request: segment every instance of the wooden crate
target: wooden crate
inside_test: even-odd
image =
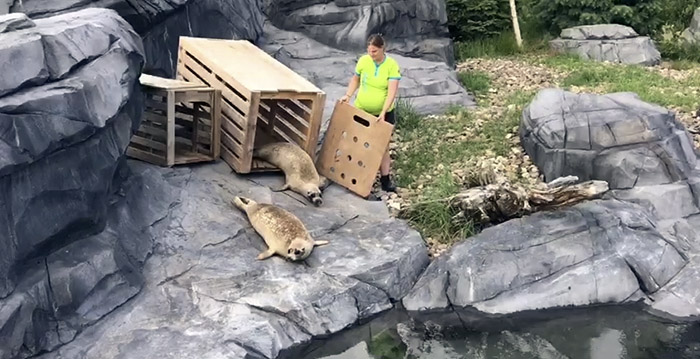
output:
[[[320,174],[363,197],[367,197],[370,193],[380,167],[382,158],[389,145],[394,125],[385,121],[378,121],[376,117],[347,103],[336,102],[317,162],[317,167]]]
[[[220,140],[221,94],[220,90],[193,83],[141,74],[140,81],[145,97],[145,108],[144,117],[139,128],[133,136],[127,149],[127,156],[158,165],[168,166],[216,160],[220,154]]]
[[[221,157],[239,174],[275,170],[270,164],[252,159],[252,150],[270,142],[284,141],[297,144],[314,158],[317,145],[326,93],[248,41],[242,40],[228,40],[188,37],[180,37],[177,68],[177,79],[203,84],[222,90]]]

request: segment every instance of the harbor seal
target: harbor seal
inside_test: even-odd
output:
[[[267,245],[268,249],[257,256],[257,260],[263,260],[277,254],[291,261],[301,261],[308,257],[315,246],[329,244],[327,240],[316,241],[310,235],[302,222],[295,216],[287,210],[271,204],[260,203],[245,197],[235,196],[233,202],[235,206],[245,212],[252,226],[263,239]]]
[[[272,189],[273,191],[278,192],[289,189],[304,196],[317,207],[323,205],[322,191],[329,183],[328,179],[323,176],[319,175],[314,163],[309,154],[296,144],[285,142],[274,142],[253,150],[253,157],[263,160],[275,166],[284,172],[285,176],[285,183],[281,187]]]

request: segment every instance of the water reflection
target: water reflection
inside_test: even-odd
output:
[[[700,324],[672,322],[652,316],[633,306],[605,306],[592,308],[561,310],[533,313],[501,320],[505,325],[499,325],[499,319],[492,319],[485,325],[469,330],[462,328],[445,329],[429,320],[424,323],[417,323],[400,309],[390,311],[366,323],[333,336],[286,352],[279,358],[316,359],[530,359],[680,359],[700,358]]]

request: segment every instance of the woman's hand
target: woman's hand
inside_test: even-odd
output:
[[[338,100],[341,102],[348,102],[349,98],[349,96],[348,95],[344,95]]]
[[[385,114],[383,111],[377,118],[377,119],[376,123],[377,122],[383,121],[385,118]]]

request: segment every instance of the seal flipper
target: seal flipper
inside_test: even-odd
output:
[[[286,181],[281,187],[271,188],[271,191],[275,192],[279,192],[287,190],[290,187],[288,183]]]
[[[260,253],[257,257],[258,260],[263,260],[268,258],[274,255],[275,253],[275,251],[273,249],[269,248],[265,251]]]
[[[314,246],[320,246],[325,245],[331,243],[327,240],[314,240]]]
[[[327,178],[325,176],[319,175],[319,182],[318,186],[320,191],[324,191],[331,183],[331,181]]]

